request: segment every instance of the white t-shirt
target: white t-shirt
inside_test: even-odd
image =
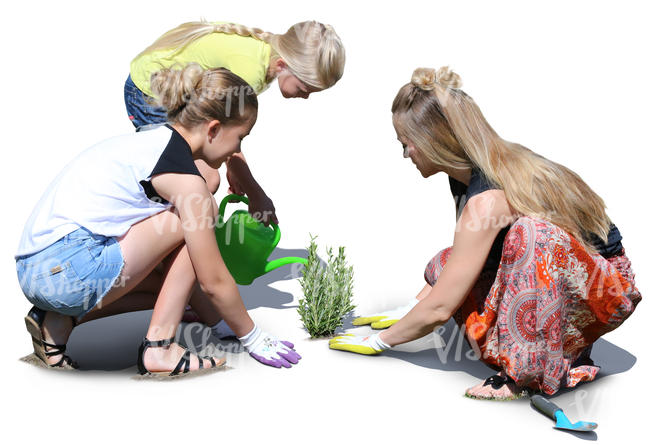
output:
[[[133,133],[108,139],[88,148],[74,158],[51,183],[36,205],[26,223],[15,257],[23,256],[35,253],[49,246],[61,238],[82,226],[96,234],[119,237],[127,232],[132,225],[148,217],[170,208],[172,205],[158,195],[149,180],[155,174],[172,172],[200,175],[192,157],[191,148],[179,133],[170,126],[164,125],[149,131]]]

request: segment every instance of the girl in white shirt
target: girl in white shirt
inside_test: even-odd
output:
[[[139,350],[138,367],[140,373],[159,372],[175,374],[221,366],[225,360],[197,356],[173,341],[189,297],[198,295],[214,310],[212,324],[223,318],[255,359],[267,365],[289,367],[300,359],[290,342],[282,342],[257,328],[246,311],[237,288],[220,255],[214,233],[218,207],[193,161],[199,158],[215,169],[240,149],[241,141],[251,130],[257,116],[257,100],[253,91],[242,79],[223,68],[204,71],[197,65],[191,64],[181,70],[166,69],[152,75],[152,84],[160,105],[167,109],[170,124],[151,131],[126,135],[106,140],[82,152],[56,177],[36,206],[27,223],[16,256],[17,273],[23,292],[34,306],[25,319],[33,341],[35,354],[50,366],[77,367],[65,354],[65,344],[76,322],[142,308],[134,293],[143,285],[158,264],[163,263],[165,272],[146,337]]]

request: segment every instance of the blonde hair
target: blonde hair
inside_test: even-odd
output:
[[[214,24],[202,20],[182,24],[164,34],[137,56],[163,49],[174,49],[173,54],[181,51],[186,46],[197,39],[215,32],[251,37],[267,43],[272,47],[271,64],[282,58],[287,65],[291,73],[307,85],[316,90],[326,89],[334,85],[342,76],[345,63],[345,50],[339,37],[331,26],[314,21],[307,21],[298,23],[292,26],[283,34],[276,34],[258,29],[232,23]],[[267,82],[273,81],[274,74],[267,77]]]
[[[562,228],[584,245],[593,254],[596,250],[590,240],[593,233],[606,243],[611,222],[606,213],[604,201],[573,171],[536,153],[521,145],[502,139],[487,122],[474,100],[461,89],[461,78],[447,67],[437,70],[430,68],[418,68],[413,73],[411,81],[400,89],[392,104],[393,121],[397,132],[412,142],[433,163],[450,168],[467,168],[478,167],[492,183],[503,189],[508,202],[518,214],[542,218]]]
[[[153,74],[151,80],[151,87],[156,97],[151,99],[155,105],[165,108],[170,122],[178,123],[187,128],[191,128],[208,120],[219,120],[223,125],[234,124],[239,124],[248,120],[258,109],[257,97],[252,89],[243,79],[224,68],[217,68],[204,71],[197,63],[191,63],[180,69],[167,68]]]

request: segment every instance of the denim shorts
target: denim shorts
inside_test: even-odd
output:
[[[152,106],[145,100],[150,97],[145,95],[133,82],[129,74],[124,86],[124,98],[127,112],[129,118],[138,131],[146,130],[167,122],[167,114],[165,108]]]
[[[16,269],[21,288],[27,299],[34,305],[42,309],[80,318],[96,306],[112,287],[124,284],[117,281],[124,266],[124,260],[117,238],[94,234],[83,226],[58,240],[41,251],[16,259]]]

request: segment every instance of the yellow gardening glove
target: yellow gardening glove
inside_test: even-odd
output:
[[[379,338],[379,334],[373,334],[364,336],[360,336],[352,334],[345,334],[332,338],[329,342],[329,348],[353,352],[366,355],[375,355],[391,347],[385,343]]]
[[[376,329],[382,329],[390,327],[410,311],[410,310],[420,301],[414,298],[405,305],[397,308],[372,315],[364,317],[359,317],[353,320],[352,324],[357,326],[370,324],[371,328]]]

